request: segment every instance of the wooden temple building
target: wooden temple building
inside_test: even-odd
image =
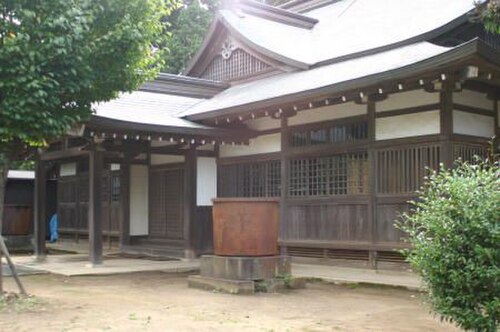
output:
[[[500,42],[498,37],[486,33],[481,24],[471,22],[470,15],[474,8],[473,0],[428,0],[412,1],[390,0],[295,0],[276,8],[253,1],[226,1],[219,11],[200,49],[182,75],[162,74],[139,90],[98,106],[92,120],[40,153],[36,167],[35,231],[37,255],[44,256],[47,215],[45,210],[47,173],[58,173],[57,199],[61,233],[77,237],[88,237],[91,263],[101,263],[103,242],[109,239],[119,242],[121,250],[192,258],[212,251],[211,199],[218,197],[272,197],[280,200],[280,227],[279,244],[283,253],[305,257],[365,259],[372,263],[394,259],[394,249],[405,246],[394,222],[422,184],[427,167],[436,168],[442,163],[449,168],[458,157],[469,161],[476,155],[485,155],[490,138],[499,134],[500,80]]]

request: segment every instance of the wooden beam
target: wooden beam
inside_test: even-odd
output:
[[[396,110],[386,111],[376,114],[376,118],[390,117],[395,116],[411,114],[423,112],[427,111],[431,111],[440,109],[440,104],[438,103],[434,103],[436,104],[433,104],[418,106],[411,107],[399,109]]]
[[[160,154],[179,155],[185,155],[188,151],[188,149],[182,149],[182,148],[187,146],[187,143],[181,143],[183,144],[169,145],[170,146],[152,147],[150,148],[150,152],[153,154]]]
[[[89,190],[88,213],[89,241],[89,258],[91,266],[100,265],[102,262],[102,252],[103,248],[102,237],[102,186],[103,156],[103,152],[96,150],[95,145],[89,155]]]
[[[453,82],[449,81],[444,83],[443,89],[440,92],[440,131],[441,135],[445,138],[441,143],[441,161],[447,169],[453,167],[453,147],[452,143],[453,127],[453,93],[452,86]]]
[[[45,166],[45,162],[40,158],[40,154],[37,155],[35,170],[34,193],[34,247],[37,260],[45,260],[46,248],[45,244],[47,228],[46,215],[46,189],[47,183]]]
[[[40,156],[40,160],[44,161],[48,161],[64,159],[86,156],[90,153],[88,152],[90,151],[82,150],[80,146],[75,148],[70,148],[66,150],[54,151],[49,151],[43,152]]]

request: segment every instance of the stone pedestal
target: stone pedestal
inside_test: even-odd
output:
[[[256,285],[267,284],[278,285],[282,284],[285,289],[291,274],[291,259],[287,256],[242,257],[206,255],[200,258],[200,276],[189,276],[188,281],[189,287],[220,291],[235,294],[250,294],[256,292]],[[272,290],[277,289],[274,286]]]

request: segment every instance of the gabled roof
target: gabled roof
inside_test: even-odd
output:
[[[480,55],[486,58],[493,64],[500,66],[500,53],[477,39],[454,48],[441,47],[427,42],[422,42],[362,57],[322,66],[309,70],[281,74],[263,79],[233,86],[213,98],[197,104],[180,114],[190,120],[199,120],[227,115],[237,112],[254,111],[280,103],[295,102],[323,93],[335,93],[342,92],[352,89],[358,89],[387,80],[405,79],[409,76],[431,70],[435,70],[457,61],[467,60],[469,56]]]
[[[218,25],[224,26],[229,32],[255,51],[282,63],[301,69],[327,62],[339,61],[350,58],[430,39],[446,31],[467,20],[467,13],[475,8],[472,0],[423,0],[415,1],[393,0],[347,0],[332,2],[318,8],[305,12],[302,16],[318,22],[308,29],[274,19],[267,18],[248,9],[255,2],[248,0],[239,0],[239,8],[234,6],[220,10],[202,47],[184,73],[188,74],[211,48],[211,41],[215,39]],[[289,15],[289,11],[274,8],[273,11],[281,11],[283,16]]]

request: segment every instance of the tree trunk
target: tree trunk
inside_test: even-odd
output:
[[[6,185],[8,173],[10,162],[9,158],[4,154],[0,152],[0,237],[3,233],[3,219],[4,207],[5,197]],[[3,287],[2,266],[1,262],[2,260],[2,252],[0,249],[0,299],[3,295]]]

